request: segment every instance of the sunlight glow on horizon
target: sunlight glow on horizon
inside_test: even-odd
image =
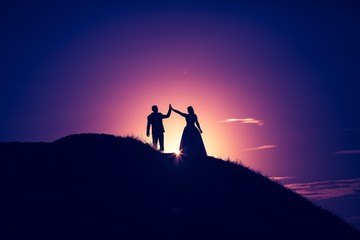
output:
[[[289,51],[261,30],[241,25],[237,34],[233,35],[224,30],[221,24],[199,32],[194,28],[193,37],[189,38],[177,31],[165,33],[162,38],[146,25],[138,31],[130,31],[121,36],[117,29],[119,22],[115,21],[93,29],[67,45],[44,64],[42,72],[39,77],[43,82],[42,91],[34,93],[32,106],[25,106],[24,116],[35,115],[33,106],[42,106],[44,98],[50,107],[48,111],[50,119],[46,130],[35,117],[28,119],[33,129],[40,128],[52,136],[61,136],[78,132],[96,132],[123,135],[133,134],[150,143],[152,139],[145,136],[146,126],[146,118],[151,112],[151,105],[157,105],[161,113],[167,113],[168,104],[185,113],[188,106],[193,106],[203,131],[202,136],[208,155],[225,159],[240,160],[257,169],[276,168],[272,163],[258,160],[272,158],[273,151],[267,155],[258,151],[249,151],[255,146],[284,146],[279,142],[287,132],[279,127],[284,127],[281,121],[288,116],[281,110],[287,108],[286,102],[273,97],[273,89],[287,79],[302,78],[301,74],[292,75],[290,68],[281,64],[273,65],[268,62],[291,64],[288,58]],[[174,153],[178,151],[183,130],[186,124],[186,119],[172,112],[171,118],[163,120],[165,131],[165,153]],[[161,31],[171,29],[169,24],[156,17],[154,21]],[[129,22],[124,29],[133,29],[135,22]],[[292,94],[291,88],[281,94]],[[260,39],[255,44],[251,39]],[[264,83],[272,83],[266,88]],[[226,118],[234,115],[238,118]],[[225,19],[224,26],[229,24]],[[144,42],[144,34],[148,38]]]
[[[10,142],[51,144],[64,137],[77,134],[103,134],[123,138],[132,138],[157,156],[162,156],[166,166],[186,166],[184,173],[188,170],[186,150],[179,149],[186,122],[185,118],[173,112],[169,118],[164,120],[164,152],[154,148],[151,135],[146,137],[147,117],[152,111],[151,106],[157,105],[160,113],[167,114],[169,104],[181,112],[187,112],[188,105],[193,107],[202,129],[201,136],[209,159],[217,159],[247,167],[283,185],[306,197],[347,216],[359,217],[356,223],[360,229],[360,126],[360,99],[359,76],[360,31],[356,31],[360,21],[360,5],[355,1],[332,1],[324,4],[313,1],[133,1],[74,1],[4,1],[0,8],[2,36],[0,95],[0,145]],[[139,153],[123,154],[118,148],[117,161],[124,161],[136,158]],[[151,156],[138,156],[149,159],[143,167],[153,167]],[[168,167],[160,171],[169,171]]]

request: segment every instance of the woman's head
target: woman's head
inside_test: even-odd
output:
[[[193,107],[191,106],[190,105],[187,109],[189,114],[195,114],[194,111]]]

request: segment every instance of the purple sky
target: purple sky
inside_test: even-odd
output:
[[[360,71],[360,59],[359,4],[344,2],[320,4],[313,1],[279,1],[272,3],[257,1],[239,3],[223,1],[200,2],[154,1],[83,1],[23,1],[9,1],[0,5],[1,50],[0,67],[0,141],[52,141],[68,134],[86,132],[97,132],[122,135],[131,134],[145,138],[146,116],[151,112],[150,105],[157,104],[163,113],[170,103],[183,112],[188,105],[193,105],[204,131],[203,138],[209,154],[237,161],[278,179],[302,194],[325,205],[348,220],[360,225],[359,193],[360,161]],[[165,147],[169,152],[176,151],[185,122],[179,116],[173,116],[165,122]]]

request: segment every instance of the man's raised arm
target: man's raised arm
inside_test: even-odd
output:
[[[162,116],[164,117],[162,118],[169,118],[171,114],[171,108],[172,110],[171,105],[172,104],[169,104],[169,108],[167,114]]]

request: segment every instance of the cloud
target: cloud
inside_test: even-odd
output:
[[[228,118],[230,119],[226,119],[222,121],[219,122],[223,123],[227,123],[238,122],[246,124],[255,124],[259,126],[263,125],[265,123],[260,120],[259,120],[252,118]]]
[[[360,178],[354,178],[356,179],[334,180],[316,182],[300,183],[288,184],[284,185],[288,188],[293,190],[299,194],[310,199],[315,200],[322,200],[334,198],[339,198],[343,197],[352,198],[356,198],[360,197]]]
[[[277,147],[276,145],[265,145],[257,147],[253,148],[243,149],[240,151],[252,151],[256,150],[269,149]]]
[[[335,155],[347,155],[360,154],[360,150],[342,150],[344,151],[339,151],[335,152]]]
[[[276,177],[268,177],[271,179],[275,181],[278,181],[286,179],[292,179],[297,177],[293,176],[278,176]]]

